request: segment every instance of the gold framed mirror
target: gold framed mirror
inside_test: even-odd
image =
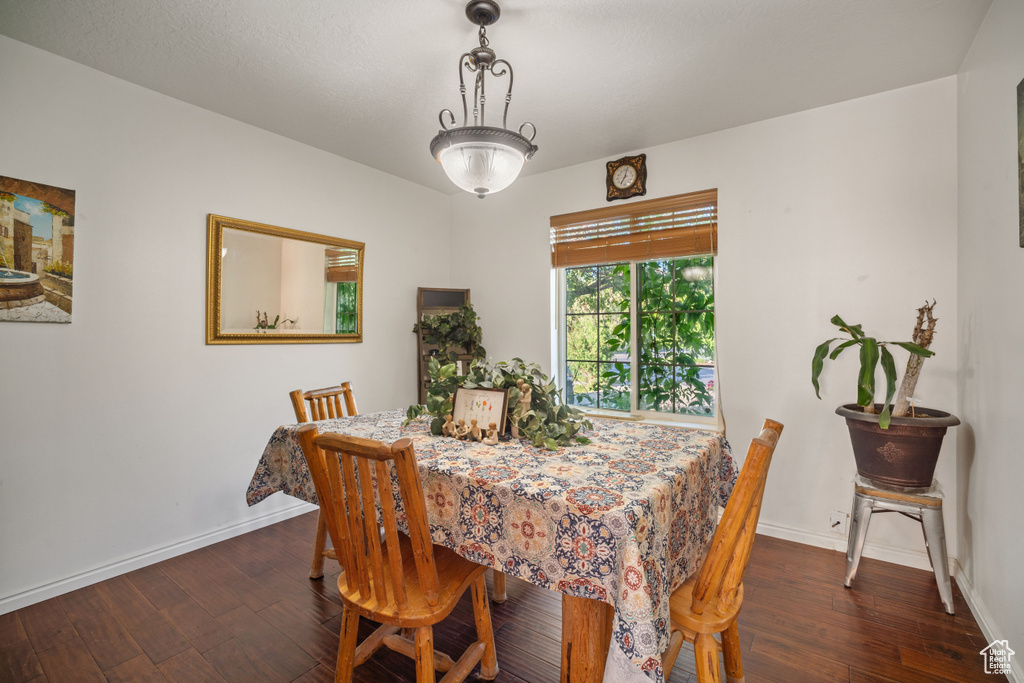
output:
[[[362,341],[362,307],[364,243],[210,214],[208,220],[207,306],[206,331],[207,344],[341,343]]]

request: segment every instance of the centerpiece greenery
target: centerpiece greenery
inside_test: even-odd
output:
[[[481,344],[482,331],[477,322],[478,317],[471,305],[467,303],[452,312],[425,316],[414,326],[412,331],[421,335],[425,343],[437,346],[439,356],[450,362],[458,360],[459,348],[474,359],[484,359],[487,353]]]
[[[437,358],[431,358],[428,370],[431,378],[426,405],[413,405],[408,408],[406,424],[426,414],[433,416],[430,425],[432,434],[440,435],[445,416],[452,413],[454,391],[459,387],[508,389],[508,416],[518,427],[520,434],[536,446],[554,450],[573,442],[587,444],[590,440],[578,433],[583,428],[591,429],[592,425],[582,412],[563,403],[556,384],[542,373],[536,363],[527,364],[520,358],[494,363],[475,361],[466,375],[458,376],[456,363],[441,365]],[[519,404],[520,393],[516,382],[521,379],[532,389],[529,411]]]

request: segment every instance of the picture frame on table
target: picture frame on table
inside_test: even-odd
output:
[[[499,436],[504,434],[507,417],[508,390],[481,387],[469,388],[460,386],[456,388],[453,398],[452,420],[457,425],[460,419],[465,421],[465,425],[471,425],[471,420],[476,419],[478,427],[485,432],[493,421],[497,426],[497,432]]]

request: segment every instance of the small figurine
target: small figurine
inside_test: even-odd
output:
[[[470,429],[465,423],[465,419],[460,419],[456,428],[455,432],[455,437],[458,439],[466,439],[469,434]]]
[[[520,393],[517,404],[518,415],[520,419],[531,409],[532,388],[521,378],[515,383]],[[511,433],[514,438],[519,438],[518,419],[514,417],[511,421]]]
[[[496,445],[499,441],[497,432],[497,428],[496,423],[492,422],[488,426],[486,437],[482,439],[484,444],[491,445]]]
[[[451,414],[447,414],[445,417],[445,421],[441,429],[442,435],[454,437],[456,425],[453,423]]]
[[[469,436],[471,440],[476,441],[480,441],[482,438],[481,430],[477,423],[477,419],[472,419],[471,424]]]

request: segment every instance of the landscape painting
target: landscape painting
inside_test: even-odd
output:
[[[1018,149],[1019,205],[1019,243],[1020,247],[1024,247],[1024,79],[1017,85]]]
[[[0,321],[71,323],[75,209],[75,191],[35,182],[0,176]]]

